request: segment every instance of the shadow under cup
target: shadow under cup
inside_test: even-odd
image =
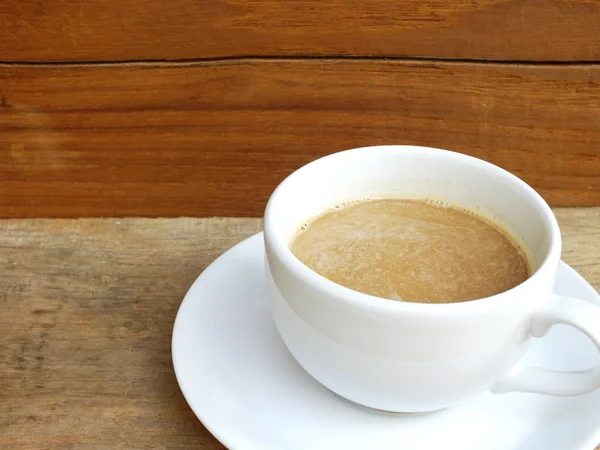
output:
[[[290,352],[313,377],[341,396],[367,406],[388,411],[411,412],[434,410],[450,406],[492,387],[526,352],[529,339],[528,329],[530,317],[550,295],[560,257],[560,233],[554,215],[543,199],[530,187],[515,176],[492,164],[454,152],[413,146],[380,146],[345,151],[316,160],[290,175],[273,193],[265,213],[265,242],[267,254],[267,282],[275,323]],[[523,245],[531,265],[531,278],[509,291],[484,299],[452,304],[425,304],[390,301],[354,291],[331,282],[306,267],[288,249],[298,229],[311,218],[338,204],[350,200],[382,197],[419,198],[446,201],[478,212],[504,227]]]

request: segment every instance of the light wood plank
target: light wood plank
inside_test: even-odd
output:
[[[179,391],[171,365],[170,340],[175,314],[185,293],[198,274],[223,251],[261,229],[261,219],[183,219],[40,219],[0,221],[0,310],[1,347],[0,358],[0,448],[23,449],[102,449],[189,448],[209,450],[223,449],[194,416]],[[556,210],[564,237],[564,259],[581,273],[596,289],[600,289],[600,208]]]

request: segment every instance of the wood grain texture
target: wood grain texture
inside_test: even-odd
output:
[[[219,254],[242,239],[260,230],[261,220],[191,220],[112,220],[41,220],[0,222],[0,266],[4,271],[0,281],[0,328],[2,332],[0,359],[0,449],[103,449],[188,448],[212,450],[222,448],[200,424],[185,402],[176,383],[171,363],[170,342],[173,323],[181,299],[197,275]]]
[[[0,448],[23,449],[138,449],[153,448],[223,450],[198,421],[185,402],[177,386],[171,363],[170,341],[173,322],[182,297],[197,275],[216,257],[229,247],[261,229],[261,219],[185,219],[128,219],[20,220],[0,221],[0,272],[0,328],[2,332],[0,359]],[[561,209],[556,211],[564,236],[564,259],[581,273],[596,289],[600,289],[600,208],[585,209]]]
[[[372,61],[262,61],[190,64],[29,67],[0,66],[0,217],[155,216],[260,216],[270,192],[289,173],[319,156],[352,147],[397,143],[433,146],[463,152],[491,161],[526,179],[554,206],[600,206],[600,66],[553,66]]]
[[[600,61],[600,3],[593,0],[454,0],[450,1],[428,0],[345,0],[290,0],[178,0],[166,2],[159,0],[132,0],[125,2],[102,0],[75,2],[68,0],[4,0],[0,5],[0,61],[37,62],[148,60],[164,60],[242,56],[395,56],[506,60],[565,61]]]

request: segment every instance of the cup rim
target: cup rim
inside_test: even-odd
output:
[[[281,263],[302,282],[342,301],[369,309],[383,309],[389,312],[444,314],[475,312],[492,307],[506,305],[506,299],[499,300],[510,293],[513,298],[520,298],[519,293],[527,290],[537,281],[558,265],[561,251],[561,235],[557,221],[549,205],[534,189],[517,176],[498,166],[478,158],[457,152],[430,147],[407,145],[382,145],[356,148],[333,153],[314,160],[301,167],[288,176],[278,185],[269,198],[264,215],[264,236],[265,242]],[[518,285],[508,290],[488,297],[455,303],[424,303],[399,301],[375,296],[357,291],[334,282],[312,270],[298,259],[289,248],[289,243],[276,233],[273,221],[277,213],[274,206],[287,187],[294,179],[318,165],[331,160],[373,151],[409,153],[417,151],[448,158],[460,159],[469,164],[476,165],[504,178],[514,184],[535,202],[544,222],[547,226],[550,234],[549,248],[541,264],[530,277]]]

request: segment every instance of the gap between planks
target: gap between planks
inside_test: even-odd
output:
[[[500,67],[506,66],[557,67],[565,66],[573,68],[595,66],[600,66],[600,61],[539,61],[517,60],[473,59],[466,58],[462,59],[448,58],[423,57],[385,56],[358,56],[346,55],[334,56],[300,55],[292,57],[288,56],[263,56],[245,55],[243,56],[229,56],[205,58],[177,59],[93,61],[38,62],[18,61],[0,61],[0,66],[19,67],[37,67],[98,66],[178,66],[183,67],[190,66],[244,64],[276,62],[302,62],[321,61],[334,62],[338,61],[396,62],[442,64],[452,65],[465,64],[494,65]]]

